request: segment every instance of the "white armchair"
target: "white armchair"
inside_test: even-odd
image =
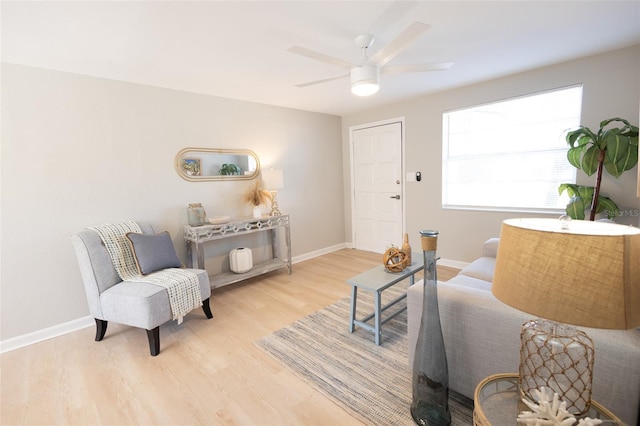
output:
[[[98,234],[91,230],[85,229],[72,236],[72,242],[75,249],[86,293],[90,312],[96,322],[96,341],[100,341],[104,338],[109,321],[146,329],[151,355],[156,356],[160,351],[159,326],[173,319],[168,293],[165,288],[146,282],[122,281],[113,265],[110,255]],[[203,310],[207,318],[213,318],[209,302],[211,290],[207,272],[199,269],[189,269],[197,274]],[[137,223],[144,234],[154,234],[153,228],[149,224]]]

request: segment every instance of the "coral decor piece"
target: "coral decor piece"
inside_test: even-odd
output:
[[[537,404],[525,398],[521,400],[533,411],[524,411],[519,414],[517,419],[519,423],[536,426],[570,426],[574,424],[576,420],[574,416],[566,410],[567,403],[560,400],[559,396],[550,389],[545,387],[533,390],[533,393],[538,402]],[[578,426],[594,426],[603,423],[600,419],[583,418],[578,421]]]

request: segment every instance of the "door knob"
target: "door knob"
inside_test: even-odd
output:
[[[390,196],[390,198],[398,200],[400,199],[400,195],[396,195],[394,196]]]

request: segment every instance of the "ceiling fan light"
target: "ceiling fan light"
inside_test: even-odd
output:
[[[379,91],[379,69],[375,66],[369,65],[365,65],[361,67],[355,67],[350,71],[351,83],[351,89],[352,93],[358,96],[369,96],[374,94]]]

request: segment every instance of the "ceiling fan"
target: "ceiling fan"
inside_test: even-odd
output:
[[[351,77],[351,90],[355,95],[368,96],[376,93],[379,89],[379,74],[394,74],[433,71],[449,69],[454,63],[437,63],[394,65],[385,65],[390,61],[418,37],[431,27],[427,24],[416,22],[408,27],[393,40],[383,47],[369,59],[366,51],[372,46],[375,40],[374,36],[370,34],[358,35],[353,42],[362,50],[362,58],[360,64],[358,65],[299,46],[293,46],[287,51],[309,58],[341,67],[349,70],[349,74],[299,84],[295,87],[305,87],[323,83],[347,77]]]

